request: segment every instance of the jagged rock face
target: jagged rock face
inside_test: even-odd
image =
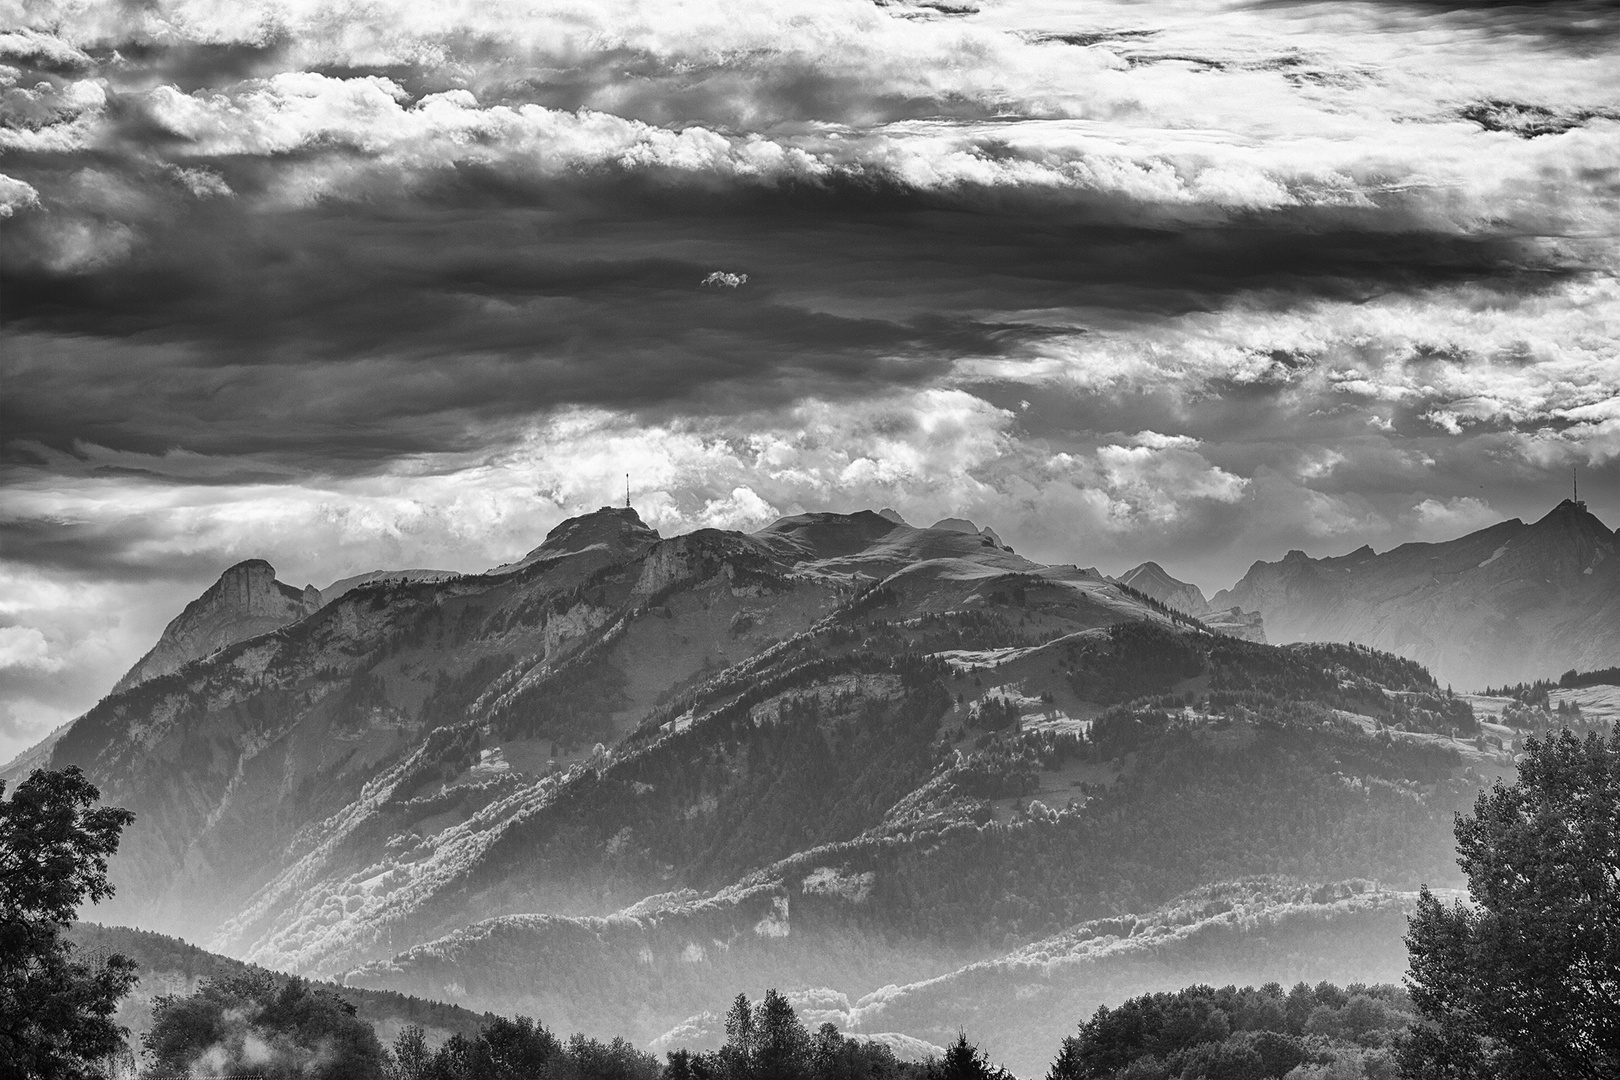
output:
[[[1114,580],[1150,596],[1169,607],[1195,617],[1202,617],[1211,609],[1202,593],[1195,585],[1177,580],[1156,563],[1150,561],[1133,568]]]
[[[1368,546],[1341,557],[1314,559],[1297,550],[1275,563],[1257,562],[1236,586],[1213,597],[1211,604],[1260,611],[1271,641],[1354,641],[1415,659],[1429,667],[1442,682],[1472,688],[1552,677],[1570,668],[1593,669],[1620,663],[1620,547],[1613,532],[1579,505],[1566,501],[1533,525],[1514,519],[1445,543],[1407,544],[1379,555]]]
[[[166,627],[158,643],[127,672],[112,689],[115,694],[153,678],[175,671],[185,664],[207,656],[227,646],[276,630],[313,613],[320,605],[320,594],[312,589],[300,590],[276,580],[274,568],[264,560],[252,559],[228,568],[216,583],[190,604]]]

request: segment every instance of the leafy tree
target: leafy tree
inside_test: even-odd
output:
[[[1343,988],[1324,982],[1313,988],[1301,982],[1286,994],[1276,982],[1257,988],[1193,986],[1177,992],[1142,995],[1114,1008],[1102,1007],[1065,1041],[1048,1074],[1048,1080],[1259,1080],[1287,1076],[1292,1080],[1331,1080],[1394,1077],[1388,1049],[1411,1020],[1408,997],[1399,986],[1354,986]]]
[[[936,1057],[922,1064],[900,1061],[889,1048],[879,1043],[842,1036],[830,1022],[822,1025],[813,1035],[806,1030],[785,998],[772,988],[758,1005],[752,1005],[744,994],[737,996],[726,1016],[727,1043],[714,1053],[670,1052],[661,1080],[1013,1080],[1005,1070],[990,1066],[981,1052],[961,1035],[942,1059]]]
[[[358,1017],[356,1007],[329,990],[313,988],[301,978],[280,978],[267,972],[252,972],[220,980],[208,980],[190,997],[164,996],[154,1001],[152,1029],[141,1039],[157,1074],[186,1074],[196,1071],[223,1074],[250,1073],[268,1078],[297,1077],[309,1080],[384,1080],[385,1054],[370,1025]]]
[[[115,954],[97,965],[74,960],[72,945],[62,937],[83,902],[97,903],[114,892],[107,878],[107,860],[117,849],[120,833],[134,818],[123,808],[95,807],[100,794],[76,766],[59,771],[35,770],[19,785],[10,800],[4,799],[4,781],[0,781],[0,1080],[74,1080],[102,1075],[98,1062],[121,1049],[126,1031],[111,1020],[119,1001],[136,981],[133,961]]]
[[[1411,997],[1425,1020],[1402,1046],[1399,1059],[1405,1076],[1432,1078],[1611,1078],[1620,1075],[1620,732],[1580,740],[1566,730],[1546,740],[1529,739],[1517,782],[1480,794],[1472,817],[1458,816],[1455,827],[1460,865],[1468,877],[1472,905],[1444,906],[1424,888],[1408,934]]]

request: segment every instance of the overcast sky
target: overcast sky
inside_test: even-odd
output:
[[[522,555],[561,518],[620,499],[626,470],[642,517],[667,535],[705,525],[749,529],[798,511],[895,507],[915,523],[966,515],[1035,558],[1120,571],[1149,558],[1213,593],[1259,559],[1451,537],[1508,517],[1537,518],[1567,492],[1573,465],[1595,513],[1620,525],[1620,63],[1620,19],[1613,4],[1312,3],[773,0],[742,2],[1,2],[0,157],[3,505],[0,526],[0,760],[91,705],[225,566],[264,556],[295,586],[383,567],[479,569]]]

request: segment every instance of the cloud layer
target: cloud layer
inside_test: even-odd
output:
[[[1620,17],[1611,4],[1237,3],[1197,0],[1061,5],[1022,0],[942,8],[860,2],[236,3],[0,3],[0,250],[5,305],[0,594],[0,757],[89,705],[226,564],[261,555],[297,584],[405,564],[477,569],[522,554],[559,518],[612,500],[629,470],[638,507],[661,530],[757,527],[781,512],[891,505],[915,520],[970,515],[1034,557],[1119,570],[1150,557],[1213,591],[1258,558],[1439,538],[1547,507],[1577,465],[1596,511],[1620,517],[1620,292],[1614,258],[1620,213]]]

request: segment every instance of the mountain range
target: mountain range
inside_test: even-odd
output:
[[[118,891],[96,918],[189,938],[242,961],[490,1010],[533,1012],[555,1028],[695,1045],[737,990],[790,989],[853,1031],[938,1044],[969,1018],[1039,1041],[1099,1002],[1097,987],[1152,989],[1200,978],[1313,978],[1398,975],[1399,916],[1417,885],[1456,886],[1450,815],[1511,763],[1500,736],[1417,660],[1474,662],[1531,630],[1546,637],[1518,646],[1544,673],[1615,660],[1615,534],[1568,503],[1533,525],[1511,522],[1444,544],[1261,564],[1213,601],[1150,562],[1119,577],[1030,561],[967,521],[915,529],[891,511],[789,516],[753,534],[709,530],[663,539],[627,507],[565,520],[525,557],[482,574],[385,571],[319,589],[285,586],[261,560],[235,566],[182,613],[107,699],[6,769],[76,764],[136,818],[112,867]]]

